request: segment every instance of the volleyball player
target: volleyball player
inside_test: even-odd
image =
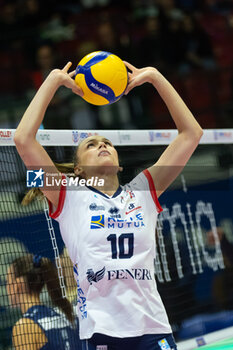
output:
[[[57,271],[52,262],[47,258],[35,255],[28,254],[17,259],[10,265],[7,275],[7,290],[11,305],[20,307],[23,315],[13,328],[12,335],[13,344],[16,350],[69,350],[80,349],[76,322],[71,305],[67,299],[62,297]],[[57,309],[43,305],[40,300],[40,294],[44,285],[46,285],[53,304]]]
[[[157,290],[154,275],[155,241],[155,231],[157,216],[162,209],[159,204],[158,198],[179,174],[196,148],[202,135],[203,131],[179,95],[163,75],[154,68],[150,67],[138,69],[126,62],[125,63],[129,71],[129,81],[126,94],[135,87],[147,82],[152,84],[165,103],[178,129],[178,136],[166,149],[154,165],[142,172],[127,185],[120,187],[117,174],[120,169],[117,152],[110,140],[100,136],[91,136],[81,142],[75,153],[73,169],[76,175],[88,179],[95,175],[104,180],[104,187],[86,187],[85,192],[81,186],[71,191],[60,185],[58,190],[41,189],[50,204],[50,215],[59,222],[61,233],[74,266],[78,288],[78,308],[80,323],[80,337],[83,341],[83,349],[96,350],[129,350],[176,349],[170,325],[162,302]],[[62,70],[53,70],[41,86],[25,113],[15,133],[16,148],[27,167],[42,168],[46,166],[61,179],[66,176],[60,173],[44,149],[36,140],[36,133],[44,117],[45,112],[56,90],[62,85],[73,90],[77,95],[82,95],[82,91],[77,87],[72,79],[74,72],[68,73],[72,63],[68,63]]]

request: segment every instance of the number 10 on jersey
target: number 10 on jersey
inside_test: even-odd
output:
[[[110,234],[107,238],[107,240],[111,242],[112,258],[113,259],[118,259],[116,258],[123,259],[128,259],[132,257],[134,252],[134,234],[132,233],[124,233],[119,236],[118,238],[116,234]]]

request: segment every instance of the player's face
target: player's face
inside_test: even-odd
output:
[[[12,307],[16,307],[19,303],[18,299],[18,295],[17,280],[14,275],[13,268],[11,267],[8,268],[7,277],[7,283],[6,287],[8,296],[9,298],[10,304]]]
[[[106,169],[108,168],[117,173],[119,166],[118,154],[112,143],[107,139],[101,136],[92,136],[87,138],[79,145],[77,153],[78,159],[78,165],[81,167],[85,167],[90,172],[92,168],[94,170],[101,173],[101,169],[105,168]]]

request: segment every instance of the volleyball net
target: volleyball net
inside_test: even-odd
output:
[[[233,186],[233,129],[205,130],[199,146],[182,172],[166,192],[159,198],[163,211],[159,217],[156,233],[156,249],[155,272],[158,288],[166,308],[174,334],[182,349],[192,349],[230,337],[233,331],[233,313],[233,214],[232,210]],[[27,190],[27,171],[18,154],[13,141],[14,129],[1,129],[0,134],[0,262],[0,309],[0,349],[11,349],[11,329],[21,314],[19,309],[11,307],[7,293],[6,284],[7,269],[14,259],[29,252],[48,257],[55,262],[63,294],[76,304],[76,290],[72,275],[72,268],[62,241],[57,223],[49,218],[46,201],[35,200],[27,206],[22,206],[21,202]],[[125,169],[121,175],[121,183],[127,183],[140,171],[154,164],[168,144],[176,137],[178,131],[172,130],[38,130],[37,140],[45,147],[53,161],[59,163],[70,162],[75,148],[81,140],[92,135],[102,135],[110,139],[118,151],[121,165]],[[42,302],[50,304],[48,292],[44,289],[41,295]]]

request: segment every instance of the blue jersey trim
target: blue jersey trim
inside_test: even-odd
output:
[[[114,195],[110,197],[108,196],[104,193],[90,186],[85,186],[92,191],[97,193],[98,194],[99,194],[104,197],[108,199],[115,198],[122,192],[122,188],[120,185],[114,194],[112,194]]]

